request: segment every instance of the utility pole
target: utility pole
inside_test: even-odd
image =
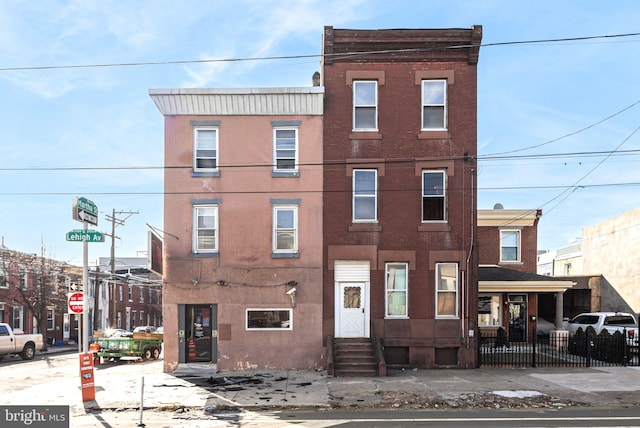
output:
[[[116,270],[115,265],[115,238],[121,239],[115,235],[115,230],[116,226],[123,226],[126,220],[134,214],[138,214],[140,211],[117,211],[113,208],[111,216],[105,215],[106,220],[111,222],[111,234],[106,234],[111,237],[110,267],[111,269],[110,282],[110,300],[109,304],[110,310],[109,320],[112,328],[116,328],[116,317],[117,315],[116,306],[117,301],[116,296],[116,279],[115,274]],[[123,218],[117,218],[116,215],[127,215]]]

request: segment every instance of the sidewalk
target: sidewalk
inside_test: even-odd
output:
[[[640,367],[556,368],[504,369],[486,368],[478,369],[388,370],[387,377],[363,378],[327,378],[325,370],[268,370],[233,372],[219,372],[207,364],[184,364],[171,374],[162,372],[162,360],[127,364],[110,364],[95,367],[95,401],[82,403],[78,377],[51,380],[52,385],[40,387],[55,389],[56,394],[48,395],[49,404],[69,403],[73,412],[84,412],[88,409],[140,409],[141,400],[145,409],[174,410],[187,408],[214,411],[229,409],[365,407],[409,407],[413,408],[474,407],[554,407],[581,406],[635,406],[640,404]],[[72,348],[52,349],[48,352],[74,352]],[[19,394],[11,394],[11,401],[25,399]],[[34,391],[22,391],[27,397]]]

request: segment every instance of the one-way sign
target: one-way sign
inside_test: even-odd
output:
[[[98,222],[98,209],[94,202],[83,197],[74,199],[72,210],[72,215],[73,219],[79,221],[96,226],[97,226]]]

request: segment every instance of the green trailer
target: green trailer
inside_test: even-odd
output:
[[[112,359],[116,361],[121,359],[136,360],[145,360],[158,359],[162,349],[162,335],[156,334],[144,334],[136,334],[132,337],[105,338],[95,337],[90,349],[94,354],[94,360],[98,362]]]

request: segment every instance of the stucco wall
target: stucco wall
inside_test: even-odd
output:
[[[637,260],[640,253],[640,209],[639,208],[599,224],[583,228],[582,233],[583,267],[585,273],[594,274],[602,274],[606,279],[633,309],[636,313],[640,311],[640,265]]]

